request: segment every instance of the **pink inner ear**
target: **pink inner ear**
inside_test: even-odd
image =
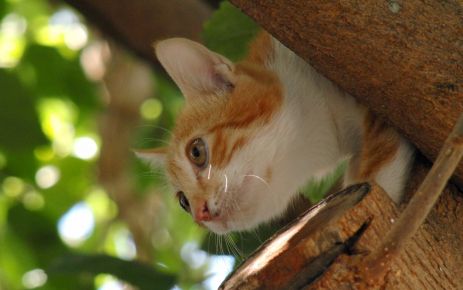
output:
[[[156,53],[159,60],[169,74],[179,87],[186,98],[196,97],[204,95],[215,94],[220,93],[233,87],[233,82],[232,78],[233,70],[233,64],[228,59],[209,50],[200,44],[186,39],[178,38],[173,38],[159,42],[156,46]]]

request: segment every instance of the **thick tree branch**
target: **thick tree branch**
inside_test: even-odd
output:
[[[77,9],[88,19],[107,35],[118,41],[137,54],[152,63],[157,63],[153,52],[152,45],[154,41],[169,37],[180,36],[199,41],[204,21],[208,19],[212,11],[210,7],[201,0],[153,0],[149,1],[143,0],[125,0],[121,1],[103,0],[63,0]]]
[[[420,0],[400,1],[325,1],[279,0],[274,1],[258,0],[253,1],[239,0],[230,0],[237,6],[304,59],[308,61],[319,71],[366,105],[375,113],[383,117],[409,138],[429,160],[435,160],[441,147],[463,109],[463,3],[459,1],[424,1]],[[463,185],[463,163],[458,166],[455,174]]]

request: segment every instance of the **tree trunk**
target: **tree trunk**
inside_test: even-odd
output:
[[[253,1],[239,0],[230,0],[236,5],[292,50],[309,62],[319,71],[370,108],[375,113],[384,118],[411,140],[427,158],[434,161],[444,141],[458,117],[463,110],[463,1],[431,1],[421,0],[399,1],[395,0],[378,2],[373,0],[353,1],[257,0]],[[459,184],[463,184],[463,162],[455,172]]]

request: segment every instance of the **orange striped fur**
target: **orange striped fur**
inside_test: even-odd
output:
[[[375,179],[376,175],[380,170],[381,168],[392,160],[396,154],[399,148],[400,140],[399,136],[395,130],[385,124],[385,122],[377,118],[370,112],[368,112],[365,117],[364,124],[364,133],[362,141],[362,145],[359,157],[358,166],[355,179],[359,181],[371,181]]]

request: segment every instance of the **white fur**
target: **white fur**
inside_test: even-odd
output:
[[[403,196],[404,187],[407,179],[414,151],[412,147],[409,143],[402,139],[398,152],[392,161],[381,168],[376,177],[376,181],[386,192],[389,196],[394,202],[398,203],[402,200]]]
[[[274,170],[272,179],[266,184],[257,179],[252,179],[252,188],[233,197],[239,201],[241,209],[238,214],[232,217],[225,227],[214,222],[205,223],[213,230],[220,233],[232,230],[244,230],[253,228],[262,223],[281,216],[301,187],[314,177],[320,177],[331,171],[343,160],[352,156],[360,150],[362,134],[362,125],[367,111],[349,95],[341,91],[327,79],[319,74],[308,64],[276,40],[273,40],[275,51],[275,58],[266,65],[278,75],[283,85],[284,93],[284,105],[282,110],[274,119],[272,123],[262,129],[253,140],[252,145],[248,146],[232,159],[226,170],[238,186],[243,183],[238,174],[233,173],[250,171],[259,176],[264,176],[266,167],[270,165]],[[402,139],[399,150],[394,159],[379,171],[376,182],[383,187],[393,200],[398,202],[401,198],[413,149]]]

